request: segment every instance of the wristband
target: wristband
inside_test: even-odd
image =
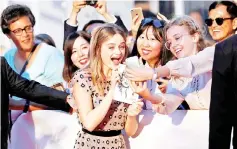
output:
[[[26,102],[24,106],[23,112],[25,113],[28,112],[29,108],[30,102],[29,100],[26,100]]]

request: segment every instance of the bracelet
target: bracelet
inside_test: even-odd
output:
[[[25,113],[28,112],[29,108],[30,102],[29,100],[26,100],[26,102],[24,106],[23,112]]]

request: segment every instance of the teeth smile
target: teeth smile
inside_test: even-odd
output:
[[[81,64],[82,62],[82,64],[87,62],[87,59],[83,59],[79,61]]]
[[[181,50],[182,49],[178,49],[174,51],[177,53],[181,51]]]
[[[150,53],[150,50],[143,49],[142,51],[144,55],[145,54],[146,55]]]

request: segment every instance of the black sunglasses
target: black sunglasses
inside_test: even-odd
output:
[[[218,18],[214,19],[213,21],[213,19],[209,18],[205,20],[205,22],[207,25],[208,26],[212,26],[214,20],[215,20],[215,22],[218,24],[216,25],[220,25],[218,26],[222,25],[225,20],[234,19],[232,18]]]
[[[148,18],[144,18],[146,19],[143,19],[141,23],[142,24],[142,28],[143,27],[148,24],[152,23],[156,28],[160,28],[165,26],[161,23],[161,21],[157,19]]]

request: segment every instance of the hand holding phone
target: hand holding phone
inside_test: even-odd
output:
[[[132,22],[132,26],[131,28],[134,35],[132,36],[135,36],[136,32],[137,32],[142,20],[144,19],[143,12],[142,13],[142,8],[138,7],[140,8],[135,8],[131,9]]]

